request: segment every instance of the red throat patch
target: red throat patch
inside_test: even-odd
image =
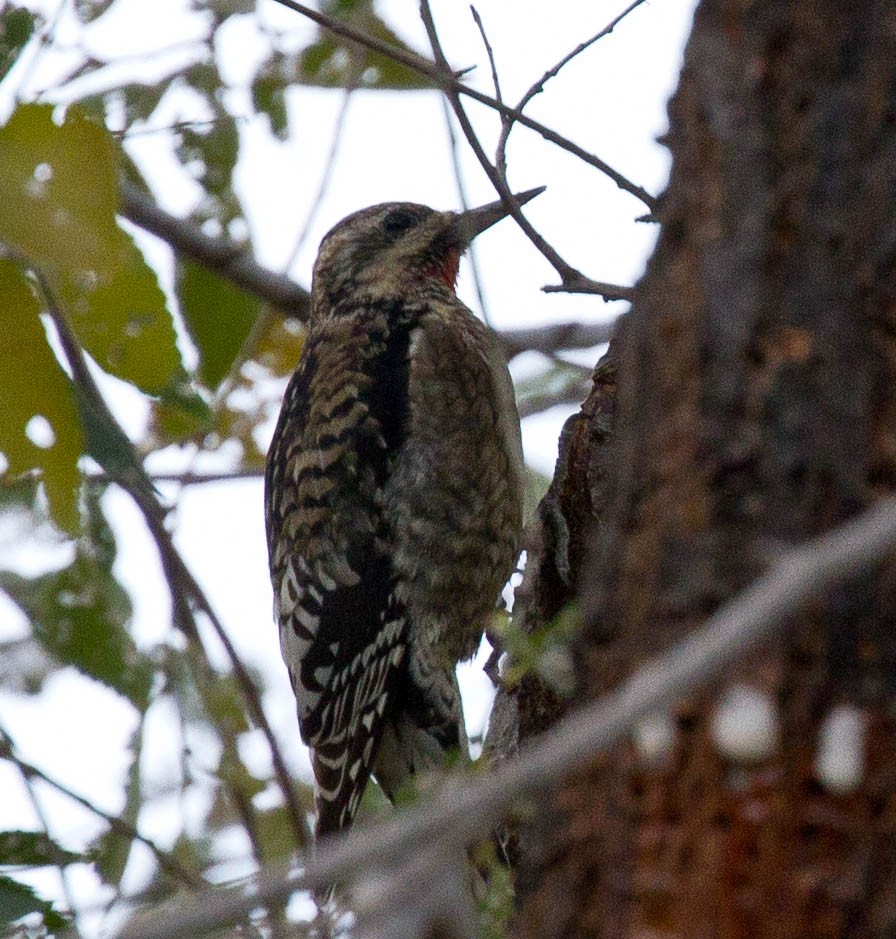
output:
[[[459,264],[461,255],[461,251],[457,249],[451,249],[446,251],[440,262],[436,262],[427,273],[445,283],[451,288],[455,288],[459,270]]]

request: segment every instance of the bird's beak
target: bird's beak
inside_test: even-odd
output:
[[[466,246],[478,235],[508,215],[510,211],[504,201],[499,200],[494,202],[457,214],[453,226],[462,245]],[[516,206],[524,205],[544,191],[546,187],[542,186],[524,192],[512,195],[511,199]]]

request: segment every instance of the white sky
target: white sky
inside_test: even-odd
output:
[[[668,155],[654,140],[666,127],[666,100],[675,86],[694,0],[652,0],[562,72],[528,108],[529,114],[577,142],[653,193],[660,192],[668,170]],[[260,480],[192,487],[181,493],[173,519],[178,544],[247,662],[264,671],[269,681],[266,709],[290,767],[307,775],[307,760],[299,743],[294,707],[271,619]],[[421,201],[443,209],[459,206],[442,107],[434,92],[386,93],[359,92],[351,103],[331,186],[305,247],[289,271],[306,286],[319,238],[338,219],[361,206],[391,199]],[[508,152],[511,184],[518,190],[544,184],[549,188],[525,212],[568,261],[596,280],[629,284],[639,277],[657,231],[634,221],[646,208],[596,171],[518,126]],[[125,746],[134,726],[133,714],[111,692],[68,669],[52,678],[42,695],[26,698],[0,689],[0,716],[24,756],[112,812],[121,810]],[[236,176],[262,264],[282,270],[301,231],[328,155],[342,92],[298,89],[288,96],[292,135],[286,144],[271,139],[260,120],[241,123],[242,157]],[[623,1],[478,0],[478,8],[495,52],[504,96],[512,103],[550,66],[624,8]],[[607,318],[622,308],[595,298],[540,292],[559,278],[510,221],[485,234],[476,248],[491,320],[497,327]],[[135,600],[134,632],[142,646],[169,638],[169,605],[156,554],[129,499],[113,490],[104,503],[120,542],[116,572]],[[87,36],[90,48],[120,57],[197,36],[203,20],[186,12],[184,0],[120,0]],[[467,4],[436,0],[433,10],[448,58],[456,67],[478,66],[464,81],[492,93],[490,70]],[[164,208],[184,214],[199,193],[175,162],[167,134],[137,136],[128,147],[148,175]],[[264,42],[247,17],[223,30],[216,49],[226,78],[235,86],[226,100],[233,111],[249,114],[247,81],[264,50]],[[163,703],[148,717],[160,730],[147,735],[146,784],[164,785],[176,767],[180,740]],[[77,851],[104,826],[66,801],[47,793],[44,800],[53,832],[64,846]],[[551,473],[560,425],[570,409],[558,409],[524,422],[524,444],[530,465]],[[0,828],[31,827],[37,823],[15,771],[0,763]],[[63,562],[60,552],[35,554],[10,531],[0,529],[0,564],[31,572]],[[388,0],[377,5],[389,23],[417,49],[429,50],[414,1]],[[176,836],[184,808],[163,798],[140,818],[140,828],[165,846]],[[132,435],[140,436],[146,407],[136,392],[110,380],[104,385],[114,409]],[[467,669],[463,680],[471,733],[482,729],[489,704],[489,683],[477,669]],[[460,160],[472,202],[493,201],[495,194],[463,141]],[[261,5],[266,21],[300,36],[310,28],[302,18],[268,0]],[[171,95],[152,123],[160,127],[197,115],[193,101]],[[185,52],[147,62],[123,62],[122,74],[152,81]],[[96,879],[85,865],[71,872],[79,902],[89,908],[101,898]],[[469,108],[487,151],[493,152],[499,124],[491,112],[472,103]],[[27,632],[21,617],[0,597],[0,639]],[[172,266],[166,249],[149,237],[140,237],[148,255],[169,284]],[[152,458],[151,469],[176,471],[187,465],[189,455],[171,452]],[[32,880],[46,896],[59,897],[58,878],[50,871]],[[267,765],[264,745],[248,739],[245,753],[259,768]],[[469,267],[464,265],[458,292],[475,309]],[[34,72],[31,87],[44,87],[53,73],[51,64]],[[128,873],[138,890],[145,869],[138,854]],[[84,918],[87,936],[109,928],[95,917]],[[71,15],[60,22],[60,36],[74,40]],[[515,368],[518,374],[533,371],[532,357]],[[187,806],[186,814],[196,819],[202,806]],[[223,463],[218,457],[201,465],[212,468]],[[0,117],[8,113],[9,102],[0,101]]]

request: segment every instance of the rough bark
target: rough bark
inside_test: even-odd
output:
[[[680,639],[770,563],[781,546],[825,531],[896,486],[896,7],[886,0],[855,4],[833,0],[704,0],[697,13],[678,90],[669,107],[673,173],[659,213],[662,233],[623,332],[612,344],[618,375],[599,369],[592,394],[565,434],[558,477],[542,511],[523,599],[524,623],[543,623],[578,593],[583,625],[575,647],[579,700],[613,688],[646,658]],[[782,640],[729,678],[767,693],[777,712],[777,743],[756,763],[735,762],[710,730],[721,687],[676,706],[672,747],[665,760],[650,763],[629,745],[567,781],[524,834],[519,865],[519,936],[866,937],[896,934],[896,729],[891,702],[896,678],[896,576],[884,569],[838,591],[793,621]],[[856,704],[866,716],[864,774],[849,793],[825,788],[816,771],[819,731],[835,704]],[[505,694],[504,711],[515,711],[515,741],[548,726],[565,705],[539,688],[521,685]]]

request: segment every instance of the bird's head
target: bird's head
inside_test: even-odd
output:
[[[440,212],[421,204],[396,202],[379,204],[353,213],[334,226],[323,238],[314,267],[312,285],[312,313],[317,319],[338,311],[341,300],[362,296],[374,298],[401,298],[427,280],[443,283],[453,289],[457,275],[460,257],[475,237],[508,214],[507,206],[500,200],[465,212]],[[544,190],[540,187],[512,196],[516,205],[523,205]]]

